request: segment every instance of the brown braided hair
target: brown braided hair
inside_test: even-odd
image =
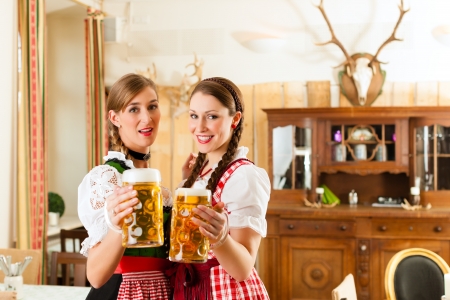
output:
[[[117,113],[124,110],[130,101],[145,88],[149,87],[154,90],[158,98],[158,95],[156,85],[153,81],[141,75],[131,73],[123,76],[113,84],[107,97],[106,107],[108,112],[112,110]],[[109,150],[116,151],[123,153],[127,159],[131,159],[128,149],[123,142],[119,134],[118,128],[108,119],[109,146]]]
[[[195,93],[200,92],[204,94],[213,96],[220,101],[222,105],[229,109],[229,116],[234,116],[238,110],[241,112],[241,118],[237,126],[233,131],[231,139],[228,145],[227,151],[223,156],[217,167],[211,175],[206,188],[214,192],[215,189],[220,178],[228,165],[232,162],[239,144],[243,129],[244,113],[244,104],[242,100],[242,94],[238,87],[234,83],[227,79],[219,77],[214,77],[212,78],[205,79],[196,86],[191,95],[191,99]],[[202,167],[205,161],[206,154],[199,152],[191,174],[182,187],[192,187],[199,174]]]

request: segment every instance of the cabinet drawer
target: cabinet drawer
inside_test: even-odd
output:
[[[312,235],[316,236],[318,235],[345,236],[345,237],[354,236],[356,231],[356,224],[354,221],[326,220],[308,220],[286,219],[282,219],[279,226],[281,235]]]
[[[416,220],[407,221],[409,220],[372,220],[372,235],[377,236],[409,237],[438,238],[440,237],[445,238],[450,238],[450,224],[446,222],[434,221],[425,221],[421,222]]]

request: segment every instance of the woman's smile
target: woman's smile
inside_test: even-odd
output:
[[[204,144],[206,144],[212,140],[213,136],[197,135],[197,139],[199,143]]]
[[[144,137],[151,136],[153,132],[153,128],[149,127],[150,128],[146,128],[138,130],[138,132],[144,136]]]

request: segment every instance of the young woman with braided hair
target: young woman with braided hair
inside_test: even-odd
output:
[[[172,200],[168,191],[163,189],[165,239],[163,246],[156,248],[123,248],[121,226],[123,218],[132,212],[134,207],[138,202],[135,191],[129,186],[121,188],[123,170],[134,168],[148,168],[149,148],[155,140],[158,131],[160,116],[158,97],[155,84],[150,80],[140,75],[127,74],[114,83],[107,98],[108,124],[110,143],[110,150],[105,158],[106,163],[95,167],[86,175],[78,189],[78,214],[84,226],[88,231],[89,237],[83,241],[81,253],[87,256],[87,277],[93,287],[86,299],[172,299],[172,290],[165,272],[172,264],[168,259],[170,223],[170,215]]]
[[[266,171],[257,167],[245,157],[249,148],[238,146],[243,130],[244,109],[241,92],[235,84],[228,79],[216,77],[203,80],[195,88],[191,95],[189,129],[197,145],[199,152],[194,165],[190,161],[193,157],[188,159],[183,167],[183,174],[191,173],[182,187],[209,188],[213,195],[213,209],[201,206],[193,210],[200,218],[194,218],[193,222],[200,226],[201,233],[210,239],[211,249],[208,256],[208,262],[204,264],[178,265],[169,273],[174,289],[174,300],[188,299],[192,300],[215,299],[269,299],[267,292],[254,267],[257,253],[261,240],[266,234],[267,225],[265,216],[270,195],[270,182]]]

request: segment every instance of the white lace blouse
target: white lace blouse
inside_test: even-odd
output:
[[[226,183],[222,192],[221,200],[225,205],[229,213],[229,224],[230,228],[251,228],[263,237],[267,235],[267,223],[265,217],[271,190],[270,181],[266,171],[252,164],[250,165],[243,165],[236,169]],[[206,188],[209,179],[212,172],[208,174],[194,183],[194,188]],[[248,151],[248,147],[238,147],[234,160],[241,158],[246,158]],[[214,170],[217,166],[217,163],[213,168]]]
[[[122,175],[114,167],[107,165],[100,165],[93,168],[84,178],[78,188],[78,215],[83,225],[87,230],[89,236],[82,243],[82,248],[80,252],[87,257],[89,249],[96,245],[106,236],[108,229],[104,216],[103,208],[107,197],[112,193],[115,185],[122,186]],[[124,154],[116,151],[109,151],[107,156],[103,157],[105,161],[115,158],[124,161],[129,168],[135,168],[131,160],[126,160]],[[164,206],[171,206],[172,199],[168,190],[163,187],[163,194]]]

